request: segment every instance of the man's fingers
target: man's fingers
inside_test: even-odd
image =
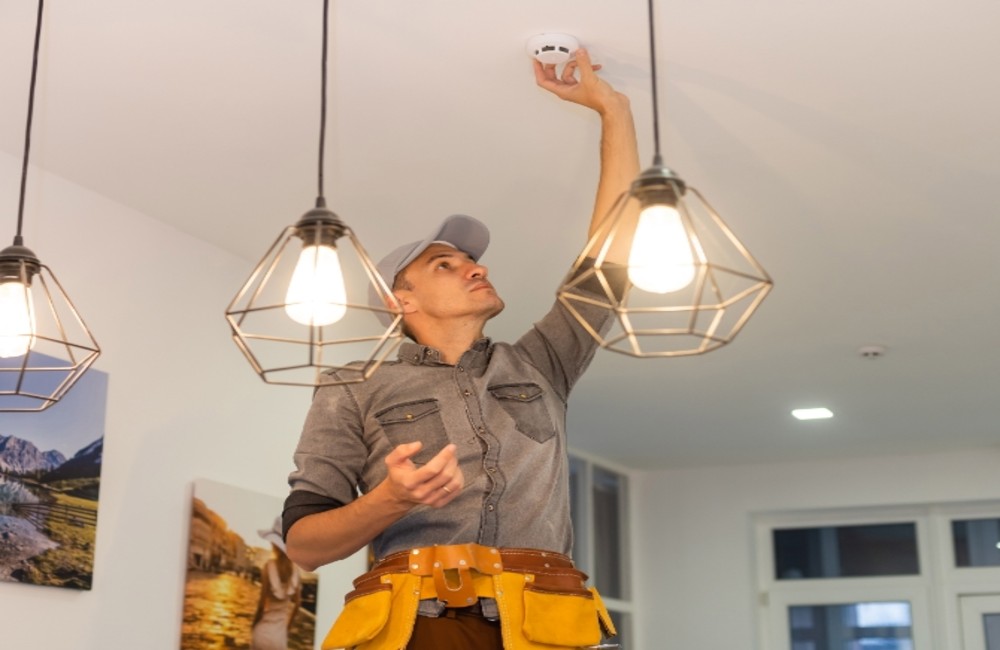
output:
[[[547,79],[546,72],[541,62],[536,59],[532,59],[536,79],[536,83],[540,86],[544,86]]]
[[[577,62],[575,60],[571,60],[566,63],[563,69],[561,79],[563,83],[570,84],[576,84],[575,71],[578,66]]]
[[[394,466],[405,465],[422,447],[422,441],[416,441],[414,442],[401,444],[397,446],[386,456],[385,461],[387,465]]]
[[[464,486],[464,478],[460,469],[456,467],[454,475],[445,483],[430,492],[427,498],[424,502],[431,507],[440,508],[449,503],[456,498]]]
[[[574,60],[577,62],[580,70],[581,80],[586,80],[593,76],[595,71],[601,67],[592,64],[589,54],[586,49],[580,48],[575,54]]]
[[[458,459],[455,453],[456,445],[450,444],[444,448],[433,458],[413,473],[414,478],[419,484],[427,489],[430,497],[435,492],[446,486],[453,490],[461,485],[461,474],[458,464]],[[454,482],[457,475],[459,477],[458,484]]]
[[[450,465],[457,466],[457,458],[454,453],[457,448],[456,444],[448,444],[429,461],[420,468],[420,472],[425,475],[426,480],[440,473]]]
[[[448,444],[426,463],[420,466],[415,465],[411,459],[422,447],[420,441],[398,445],[387,455],[385,461],[389,469],[392,482],[404,491],[406,499],[434,507],[441,507],[454,499],[464,486],[464,478],[458,463],[456,444]]]

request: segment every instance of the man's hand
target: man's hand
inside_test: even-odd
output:
[[[327,563],[345,558],[359,550],[418,505],[440,508],[451,502],[461,491],[464,485],[464,477],[459,467],[455,444],[449,444],[427,463],[418,467],[411,458],[422,448],[421,442],[398,445],[384,458],[389,475],[370,491],[344,506],[305,516],[294,523],[287,533],[286,540],[289,557],[303,569],[312,570]]]
[[[601,66],[592,64],[589,55],[585,49],[581,49],[574,53],[574,58],[565,64],[561,75],[557,75],[556,64],[543,64],[537,60],[533,60],[536,81],[539,86],[553,93],[562,99],[588,107],[602,114],[615,108],[628,107],[628,99],[595,74]],[[575,75],[579,70],[579,80]]]
[[[386,482],[388,488],[397,500],[416,505],[420,504],[440,508],[452,501],[459,493],[464,485],[464,477],[458,465],[458,460],[455,454],[456,445],[450,444],[445,447],[433,458],[422,466],[417,467],[411,459],[422,448],[422,443],[418,441],[398,446],[384,458],[388,471]]]

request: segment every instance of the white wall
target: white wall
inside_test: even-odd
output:
[[[755,575],[751,521],[755,513],[781,511],[971,501],[1000,498],[1000,447],[935,455],[886,457],[849,460],[648,472],[636,475],[636,575],[641,627],[636,650],[749,650],[757,646]]]
[[[104,352],[94,367],[109,374],[104,456],[93,590],[79,591],[0,582],[0,644],[5,650],[141,648],[145,650],[175,650],[179,645],[191,488],[193,479],[204,478],[283,498],[293,450],[310,396],[309,390],[264,385],[230,341],[223,311],[254,263],[242,260],[56,176],[31,169],[24,242],[54,272],[92,330]],[[322,633],[335,616],[350,579],[364,567],[359,557],[322,571],[318,627]],[[0,153],[0,246],[10,245],[15,231],[20,161]],[[287,224],[275,223],[275,232]]]

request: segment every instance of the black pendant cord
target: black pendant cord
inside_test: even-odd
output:
[[[321,72],[322,76],[321,83],[321,114],[318,171],[318,186],[317,207],[325,207],[324,186],[324,159],[326,128],[327,98],[327,70],[328,48],[328,26],[329,0],[324,0],[323,5],[322,55]]]
[[[26,190],[26,182],[30,149],[34,99],[36,82],[44,0],[39,0],[33,55],[32,69],[30,83],[29,98],[21,181],[16,235],[14,239],[14,246],[23,246],[22,232],[23,218]]]
[[[653,123],[655,152],[654,155],[654,166],[663,166],[660,144],[659,118],[657,84],[657,70],[655,44],[654,13],[654,0],[648,0],[649,42],[651,69],[652,102],[653,106]]]

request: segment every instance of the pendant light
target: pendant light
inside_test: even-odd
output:
[[[324,159],[327,93],[327,64],[329,0],[323,2],[321,106],[318,175],[318,196],[314,206],[295,223],[284,230],[254,269],[225,312],[234,340],[258,375],[267,383],[304,386],[351,383],[365,381],[402,341],[398,303],[351,229],[327,208],[324,193]],[[368,290],[347,285],[363,278],[372,284],[384,307],[367,304]],[[391,323],[385,331],[376,331],[378,311],[390,316]],[[359,296],[359,302],[351,302],[351,295]]]
[[[34,102],[43,12],[43,0],[39,0],[34,45],[16,232],[12,245],[0,250],[0,412],[42,411],[58,402],[100,355],[100,348],[55,276],[24,243],[22,233]]]
[[[572,267],[557,297],[604,348],[636,357],[666,357],[702,354],[730,343],[774,285],[770,277],[699,192],[663,165],[660,149],[653,0],[648,0],[649,32],[655,150],[653,165],[638,176],[612,207]],[[606,333],[591,328],[581,310],[596,307],[614,311],[615,321]]]

